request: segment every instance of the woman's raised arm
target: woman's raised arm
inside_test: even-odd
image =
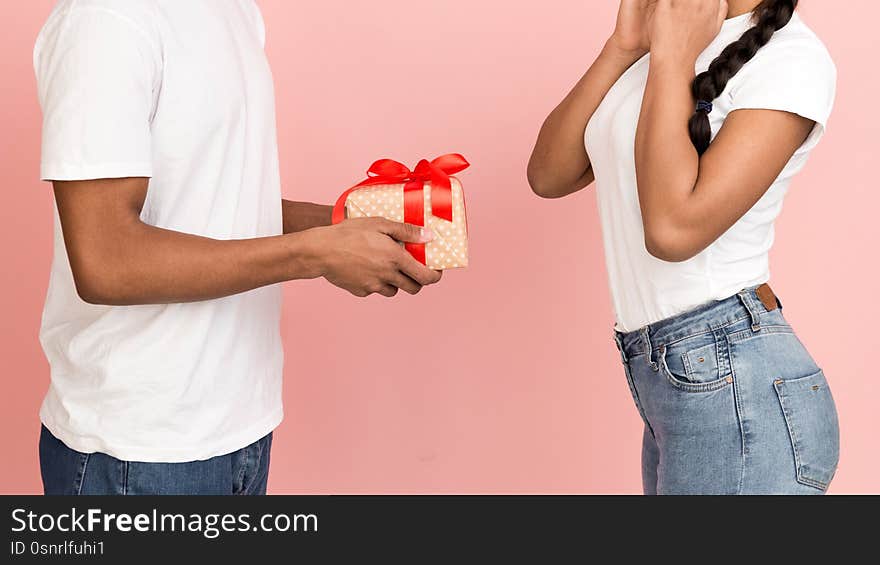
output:
[[[578,191],[593,182],[594,176],[584,142],[585,129],[590,119],[613,85],[627,69],[648,52],[648,31],[656,0],[622,0],[615,29],[599,56],[573,89],[549,116],[542,127],[528,166],[528,180],[534,192],[543,198],[559,198]]]

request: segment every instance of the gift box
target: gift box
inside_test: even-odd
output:
[[[468,263],[468,247],[467,224],[463,189],[458,179],[451,176],[468,168],[469,164],[462,155],[452,154],[442,156],[432,161],[421,160],[413,171],[401,163],[388,159],[377,161],[368,169],[368,178],[341,195],[333,211],[333,223],[337,224],[347,218],[379,217],[429,228],[434,234],[434,239],[426,244],[406,243],[405,248],[415,259],[432,269],[443,270],[467,267]]]

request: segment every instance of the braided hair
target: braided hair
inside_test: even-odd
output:
[[[739,40],[727,46],[722,52],[709,66],[708,70],[698,75],[692,85],[693,96],[698,102],[696,111],[689,121],[689,130],[691,139],[700,156],[705,153],[711,142],[711,129],[709,117],[712,107],[711,103],[724,91],[729,81],[755,56],[757,52],[769,42],[775,32],[786,26],[791,21],[799,0],[763,0],[756,8],[753,15],[756,25],[745,32]]]

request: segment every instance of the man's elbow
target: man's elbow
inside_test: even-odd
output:
[[[120,301],[118,296],[104,285],[98,284],[91,281],[83,281],[81,277],[75,277],[75,284],[78,296],[82,301],[92,305],[108,306],[119,305]]]
[[[88,304],[106,306],[116,306],[130,304],[123,291],[123,285],[119,284],[119,277],[105,269],[94,268],[81,265],[72,266],[72,272],[77,293],[80,299]]]

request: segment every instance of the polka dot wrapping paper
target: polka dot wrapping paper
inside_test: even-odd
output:
[[[468,267],[468,247],[467,224],[463,188],[457,178],[451,176],[453,221],[451,221],[432,215],[431,198],[431,182],[426,182],[423,190],[425,217],[425,226],[433,231],[435,239],[426,245],[426,266],[436,270],[444,270]],[[381,217],[398,222],[404,222],[404,183],[398,184],[382,184],[362,187],[350,193],[347,198],[345,209],[347,218]]]

